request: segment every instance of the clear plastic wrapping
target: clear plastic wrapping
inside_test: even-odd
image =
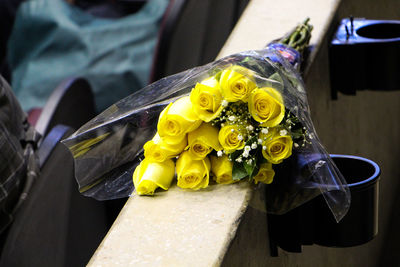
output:
[[[229,56],[200,67],[193,68],[178,74],[164,78],[140,90],[111,106],[102,113],[90,121],[63,142],[70,150],[74,157],[75,163],[75,173],[81,194],[101,200],[130,196],[134,190],[132,179],[133,171],[143,158],[143,145],[156,134],[159,115],[168,104],[190,93],[196,84],[232,66],[240,66],[249,70],[258,87],[272,87],[281,94],[286,110],[298,120],[307,138],[301,142],[294,144],[292,155],[281,163],[273,166],[276,174],[273,182],[267,186],[267,208],[269,213],[282,214],[296,207],[322,193],[337,222],[345,215],[350,205],[350,194],[346,182],[323,147],[318,138],[311,120],[304,84],[297,70],[279,53],[274,49],[267,48],[259,51],[248,51]]]

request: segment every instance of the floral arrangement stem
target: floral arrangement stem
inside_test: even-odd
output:
[[[296,26],[294,29],[281,39],[278,42],[286,45],[296,50],[301,54],[303,55],[304,50],[309,44],[309,42],[311,38],[311,34],[313,27],[313,26],[309,24],[310,18],[306,18],[304,22]]]

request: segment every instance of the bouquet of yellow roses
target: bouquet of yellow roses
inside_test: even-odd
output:
[[[257,73],[238,64],[233,64],[196,83],[188,96],[184,96],[171,103],[161,112],[157,125],[157,132],[151,141],[144,143],[144,159],[136,169],[133,175],[133,181],[138,195],[147,194],[152,195],[157,187],[168,188],[174,178],[176,165],[177,183],[178,187],[196,190],[208,187],[210,176],[218,183],[229,184],[247,177],[256,183],[261,182],[268,184],[272,182],[274,175],[272,164],[279,164],[292,154],[293,138],[295,138],[295,146],[304,146],[307,141],[307,130],[296,126],[296,117],[286,110],[281,93],[270,84],[257,80]],[[177,158],[176,164],[172,159]]]
[[[229,184],[243,180],[256,184],[263,183],[272,188],[267,194],[269,212],[281,213],[289,210],[322,193],[336,218],[340,219],[347,211],[350,201],[349,191],[345,181],[318,139],[311,120],[304,85],[297,69],[293,67],[294,63],[284,57],[289,51],[274,43],[262,50],[243,52],[229,56],[203,66],[194,68],[162,79],[138,91],[113,105],[85,125],[63,142],[74,156],[76,177],[82,194],[100,199],[125,197],[135,192],[139,195],[153,195],[158,188],[168,190],[175,178],[178,187],[193,190],[200,190],[212,183]]]

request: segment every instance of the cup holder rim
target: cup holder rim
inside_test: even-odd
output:
[[[362,38],[380,41],[379,40],[385,41],[396,40],[400,39],[400,35],[395,37],[381,38],[378,37],[376,38],[368,36],[365,36],[361,34],[359,34],[359,31],[370,27],[375,27],[378,25],[399,25],[396,27],[400,27],[400,21],[388,20],[378,20],[374,21],[371,21],[371,23],[361,25],[356,29],[355,30],[355,34],[361,38]]]
[[[330,154],[331,159],[337,158],[348,159],[352,159],[362,161],[371,165],[374,169],[374,173],[367,179],[359,182],[351,183],[348,184],[349,188],[354,187],[366,185],[370,183],[378,181],[380,176],[381,172],[379,165],[375,162],[369,159],[363,157],[351,155],[337,154]]]

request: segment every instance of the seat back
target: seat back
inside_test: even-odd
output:
[[[195,1],[179,0],[171,0],[167,9],[160,27],[159,37],[152,68],[150,83],[169,75],[213,61],[216,57],[227,39],[238,19],[248,2],[248,0],[220,0],[216,1],[210,0]]]
[[[48,99],[45,105],[41,110],[40,115],[35,125],[37,131],[44,136],[56,125],[61,124],[77,129],[96,115],[94,100],[94,96],[92,92],[90,84],[84,78],[67,78],[58,85]]]
[[[70,127],[57,126],[47,135],[38,151],[41,165],[41,174],[35,182],[22,206],[21,205],[7,234],[0,261],[0,266],[84,266],[89,260],[110,227],[105,204],[83,196],[79,193],[74,176],[73,158],[67,148],[59,142],[60,139],[69,135],[74,131]]]

